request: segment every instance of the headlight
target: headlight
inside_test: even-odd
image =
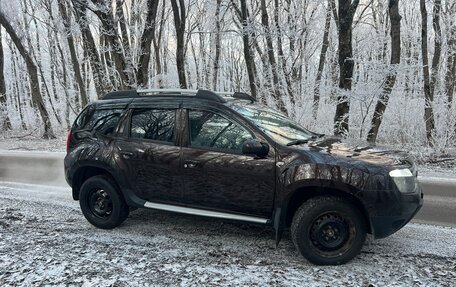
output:
[[[389,174],[395,184],[400,192],[403,193],[412,193],[415,191],[416,179],[413,175],[413,173],[408,169],[397,169],[389,172]]]
[[[413,176],[412,172],[408,169],[397,169],[389,172],[389,174],[392,178],[403,177],[411,177]]]

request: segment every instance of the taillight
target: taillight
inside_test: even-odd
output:
[[[66,151],[68,154],[69,150],[71,137],[71,129],[68,133],[67,138],[66,147]]]

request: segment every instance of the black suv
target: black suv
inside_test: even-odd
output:
[[[383,238],[399,230],[417,213],[423,202],[423,195],[416,178],[417,172],[414,163],[401,152],[366,146],[353,146],[336,137],[326,136],[309,131],[281,113],[255,102],[252,97],[244,93],[225,93],[202,90],[154,90],[109,92],[104,98],[89,105],[78,116],[68,136],[65,169],[66,180],[72,188],[73,199],[79,200],[83,215],[96,227],[108,229],[118,226],[127,218],[131,208],[145,207],[161,210],[233,220],[270,226],[274,228],[277,245],[284,229],[291,226],[291,236],[296,247],[305,258],[316,264],[339,264],[349,261],[360,252],[368,232],[376,238]]]

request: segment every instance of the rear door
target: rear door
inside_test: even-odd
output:
[[[272,212],[275,183],[275,165],[274,152],[272,147],[269,155],[265,158],[256,158],[242,154],[242,145],[246,140],[258,137],[253,132],[240,122],[220,111],[210,107],[204,108],[189,108],[184,111],[187,119],[187,127],[183,135],[182,162],[183,166],[184,190],[185,202],[189,205],[206,209],[211,209],[231,213],[240,213],[270,218]]]
[[[180,140],[178,136],[179,125],[177,123],[177,119],[180,113],[179,103],[167,103],[169,104],[132,106],[129,112],[128,122],[125,126],[124,137],[116,142],[121,161],[128,174],[129,180],[135,194],[142,199],[151,202],[180,203],[183,198],[183,191],[182,180],[180,174],[181,167],[180,160]]]

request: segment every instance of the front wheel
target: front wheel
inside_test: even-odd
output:
[[[291,229],[291,233],[294,244],[303,256],[311,262],[318,265],[336,265],[346,263],[360,253],[366,237],[366,223],[360,211],[352,204],[348,201],[338,197],[328,196],[321,196],[310,199],[302,204],[295,214],[293,218]]]
[[[104,229],[111,229],[119,225],[128,217],[129,209],[115,182],[108,176],[101,175],[92,177],[85,181],[81,187],[79,200],[81,209],[87,220],[96,227]]]

